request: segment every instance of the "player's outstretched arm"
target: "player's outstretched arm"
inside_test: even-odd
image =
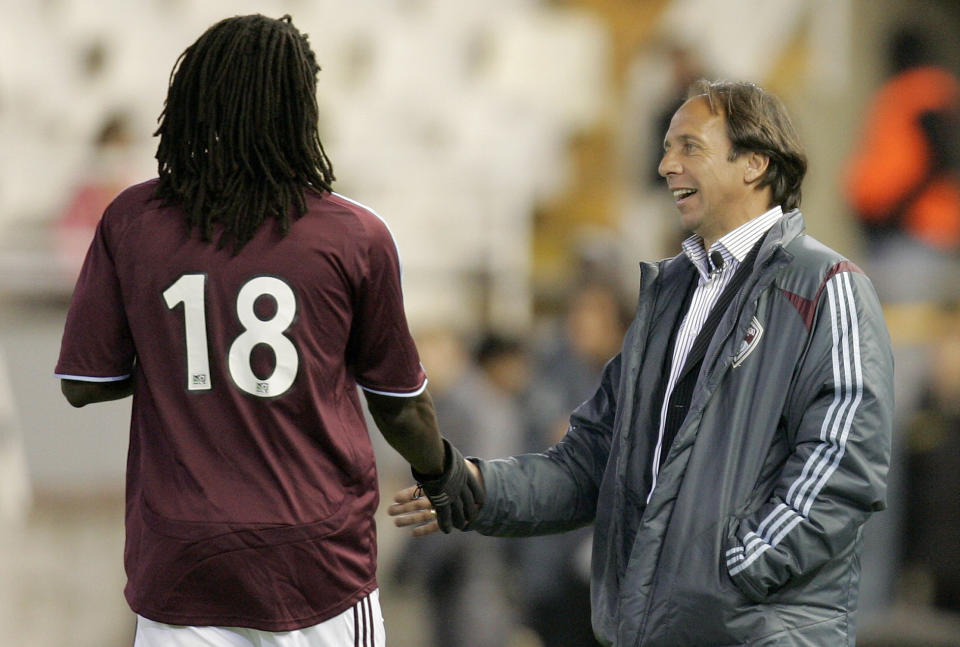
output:
[[[133,381],[131,377],[122,380],[106,382],[91,382],[63,378],[61,382],[61,391],[69,403],[75,407],[82,407],[88,404],[121,399],[133,394]]]
[[[400,397],[383,395],[363,390],[369,410],[379,430],[391,446],[406,459],[413,469],[424,474],[437,476],[443,471],[444,457],[444,448],[438,427],[432,398],[427,390],[414,397]]]
[[[426,390],[416,397],[393,397],[364,391],[368,406],[376,424],[388,442],[410,463],[414,477],[432,504],[440,529],[447,534],[454,528],[463,529],[475,517],[483,499],[483,488],[474,474],[470,472],[461,453],[439,434],[432,398]]]

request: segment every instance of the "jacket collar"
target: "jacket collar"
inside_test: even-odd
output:
[[[762,246],[757,260],[758,264],[771,255],[776,247],[785,247],[805,231],[805,224],[803,216],[799,209],[793,209],[785,213],[770,229]]]
[[[756,268],[763,267],[778,249],[785,247],[805,231],[805,222],[800,209],[794,209],[784,213],[770,228],[763,242],[756,261]],[[680,251],[677,255],[654,263],[641,262],[641,294],[656,282],[671,284],[675,281],[688,281],[695,270],[684,251]]]
[[[757,241],[761,239],[771,226],[777,222],[783,215],[781,207],[777,205],[762,214],[735,228],[718,239],[709,250],[704,248],[701,235],[693,234],[682,242],[682,249],[701,275],[703,281],[708,281],[713,271],[720,271],[722,267],[736,268],[747,256]],[[717,253],[723,259],[717,264],[713,259]]]

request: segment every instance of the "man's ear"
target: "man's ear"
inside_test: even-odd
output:
[[[744,171],[744,179],[747,184],[752,184],[761,178],[766,171],[769,165],[769,157],[761,152],[753,152],[747,153],[745,170]]]

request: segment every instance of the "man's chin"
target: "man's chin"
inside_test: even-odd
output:
[[[691,210],[680,207],[680,223],[683,229],[687,231],[696,232],[702,222],[702,220],[697,213],[691,211]]]

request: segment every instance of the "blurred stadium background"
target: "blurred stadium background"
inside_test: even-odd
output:
[[[698,75],[756,80],[787,102],[809,151],[810,167],[802,206],[812,233],[860,263],[868,261],[856,219],[843,194],[844,167],[857,142],[871,97],[887,75],[885,39],[903,24],[926,29],[931,48],[945,68],[960,73],[960,2],[951,0],[391,0],[0,0],[0,475],[0,634],[13,645],[107,647],[131,644],[133,617],[122,599],[122,494],[129,401],[73,410],[62,400],[52,372],[71,287],[100,209],[122,186],[155,175],[154,131],[171,69],[179,53],[217,19],[239,13],[291,14],[318,54],[322,137],[338,178],[336,189],[374,208],[390,222],[402,254],[406,303],[431,378],[441,392],[454,368],[443,343],[462,349],[490,330],[537,349],[563,314],[570,285],[601,276],[615,286],[629,309],[637,286],[636,261],[674,254],[678,238],[669,195],[654,179],[663,115],[675,103],[681,80]],[[948,316],[941,300],[920,294],[887,302],[888,321],[897,346],[899,413],[890,510],[870,523],[862,590],[861,645],[960,645],[960,619],[933,599],[929,570],[905,549],[905,516],[912,482],[904,478],[911,426]],[[380,526],[382,588],[390,645],[428,645],[433,618],[423,595],[397,575],[406,537],[384,518]],[[408,480],[405,469],[389,451],[380,451],[384,499]],[[532,633],[517,626],[504,645],[538,645]],[[955,533],[944,549],[956,572],[960,542]],[[960,493],[944,482],[946,500],[956,508]]]

